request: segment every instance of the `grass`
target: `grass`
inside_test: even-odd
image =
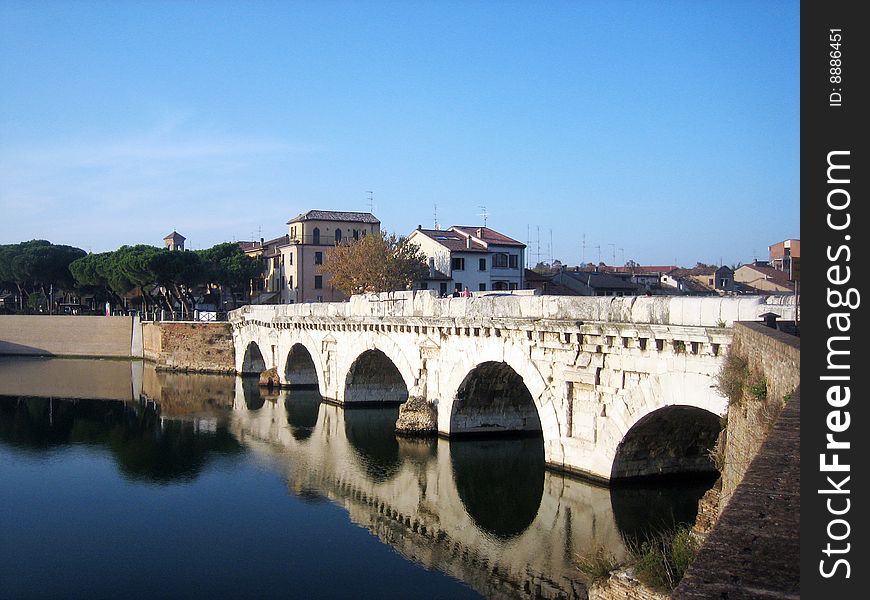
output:
[[[651,588],[663,592],[670,592],[676,587],[695,558],[700,548],[700,543],[687,526],[681,526],[671,530],[667,530],[650,536],[637,547],[633,548],[632,552],[637,559],[634,568],[635,575],[642,583]]]
[[[725,362],[716,379],[717,388],[729,399],[729,406],[739,406],[747,397],[757,400],[765,400],[767,396],[767,381],[761,373],[751,370],[747,360],[729,350]]]
[[[610,577],[611,572],[622,566],[622,563],[616,559],[614,555],[602,547],[591,553],[577,558],[577,565],[589,585],[605,580]]]

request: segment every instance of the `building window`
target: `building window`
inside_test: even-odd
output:
[[[506,290],[508,289],[508,285],[507,282],[502,281],[498,281],[493,284],[493,289],[501,291]]]
[[[314,259],[314,263],[319,265],[323,263],[323,253],[321,252],[315,252]]]
[[[728,279],[726,278],[724,278],[720,280],[720,287],[724,288],[728,286]]]
[[[355,229],[353,231],[353,238],[354,240],[358,240],[359,238],[359,230]]]
[[[290,276],[289,279],[289,287],[292,289],[294,287],[293,282],[293,276]]]
[[[316,245],[320,245],[320,232],[319,228],[315,227],[313,230],[312,235],[312,243]]]
[[[281,276],[281,287],[282,289],[285,285],[285,277],[283,276]]]
[[[455,257],[451,259],[451,269],[455,271],[464,271],[464,258],[460,257]]]
[[[440,293],[442,296],[447,294],[447,284],[446,282],[442,282],[441,284],[440,282]]]
[[[314,288],[317,289],[322,289],[323,287],[323,277],[320,275],[316,275],[314,279]]]
[[[479,291],[486,291],[486,284],[484,283],[480,283],[479,286]]]
[[[509,285],[509,290],[517,290],[518,288],[518,284],[514,282],[510,282]]]
[[[463,289],[463,287],[461,283],[455,283],[454,287],[455,291],[461,292]]]
[[[492,256],[493,264],[493,268],[507,268],[509,263],[508,260],[508,255],[504,253],[497,253]]]
[[[428,288],[428,283],[424,281],[422,283],[421,281],[420,288],[422,290],[427,290]]]
[[[486,271],[487,269],[486,264],[486,260],[485,258],[481,258],[480,260],[479,258],[479,270],[482,271]]]
[[[342,238],[342,233],[340,229],[336,229],[335,232],[335,243],[337,244],[341,242]]]
[[[292,253],[288,255],[289,257],[289,265],[293,265],[293,255]]]
[[[323,302],[323,296],[321,295],[316,296],[317,302]]]
[[[510,256],[509,254],[509,268],[513,269],[517,269],[518,267],[518,255],[511,254]]]

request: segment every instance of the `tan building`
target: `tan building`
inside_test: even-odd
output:
[[[288,303],[341,301],[347,298],[329,284],[329,274],[319,272],[320,266],[326,262],[328,249],[340,243],[355,240],[365,236],[380,233],[380,222],[372,213],[362,212],[311,210],[295,217],[287,222],[288,234],[267,242],[247,243],[243,248],[250,256],[262,256],[264,263],[264,273],[260,293],[253,303]]]
[[[794,293],[794,283],[789,280],[789,273],[769,266],[757,264],[741,265],[734,273],[734,277],[735,281],[743,285],[759,292],[776,293]]]

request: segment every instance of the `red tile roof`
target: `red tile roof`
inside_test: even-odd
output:
[[[479,237],[489,244],[498,245],[516,246],[525,247],[525,244],[511,238],[487,227],[463,226],[453,226],[449,229],[460,231],[468,235]]]

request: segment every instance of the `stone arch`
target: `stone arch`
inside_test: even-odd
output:
[[[654,477],[693,474],[711,474],[717,471],[709,454],[721,430],[720,417],[704,408],[684,405],[665,406],[643,416],[628,430],[616,449],[610,475],[611,481]]]
[[[267,369],[264,357],[257,342],[255,341],[249,341],[246,346],[239,371],[244,375],[258,375]]]
[[[320,389],[319,383],[320,379],[316,361],[306,345],[300,342],[296,342],[292,345],[285,358],[284,365],[282,386],[294,389]]]
[[[504,362],[521,377],[535,404],[541,422],[548,462],[552,459],[552,446],[558,446],[559,432],[558,415],[552,397],[553,391],[535,365],[521,347],[500,345],[477,345],[472,351],[448,346],[441,349],[441,355],[449,357],[450,361],[445,377],[441,382],[441,395],[438,413],[438,431],[444,435],[451,435],[451,418],[453,414],[453,406],[460,386],[471,371],[483,362]]]
[[[712,374],[668,371],[661,373],[648,375],[607,405],[600,405],[596,410],[596,438],[594,450],[590,455],[589,473],[610,479],[614,471],[614,463],[620,446],[632,428],[651,414],[663,408],[681,406],[702,409],[714,416],[718,424],[720,416],[725,414],[728,400],[718,393]]]
[[[397,404],[404,403],[409,397],[409,386],[396,364],[382,350],[376,348],[366,350],[359,354],[353,362],[347,372],[344,385],[344,404],[359,403],[392,403]]]
[[[486,434],[512,432],[542,432],[542,426],[536,403],[523,378],[506,362],[487,361],[479,364],[467,374],[458,387],[451,407],[450,422],[450,435],[465,434]]]
[[[379,351],[388,359],[397,370],[404,383],[405,389],[409,396],[417,393],[417,378],[419,371],[415,369],[402,347],[394,341],[393,337],[388,334],[371,332],[362,332],[355,334],[350,334],[347,338],[343,338],[342,344],[353,350],[343,355],[336,372],[339,383],[335,392],[339,401],[348,402],[344,395],[347,389],[348,378],[354,365],[362,354],[367,351]],[[412,352],[419,352],[414,346]]]

